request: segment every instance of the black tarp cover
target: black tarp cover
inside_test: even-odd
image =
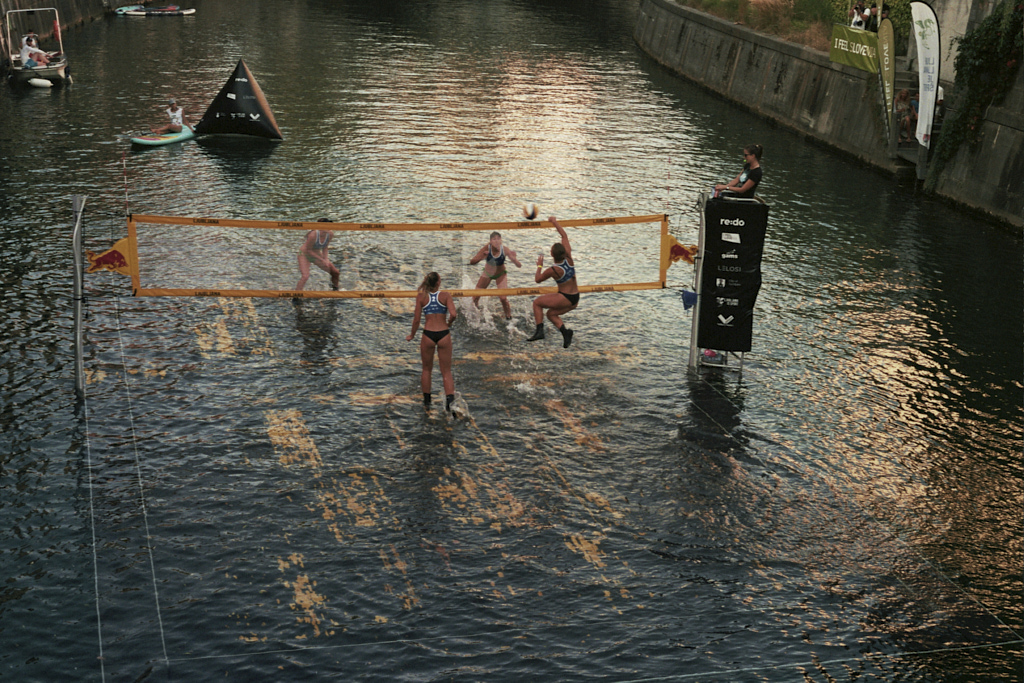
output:
[[[238,61],[233,73],[196,126],[194,130],[197,135],[222,134],[232,134],[249,135],[275,139],[284,139],[260,87],[242,59]]]

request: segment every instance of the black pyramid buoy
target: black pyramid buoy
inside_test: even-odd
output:
[[[248,135],[274,139],[284,139],[260,87],[243,60],[239,60],[233,73],[196,126],[194,130],[197,135],[226,134]]]

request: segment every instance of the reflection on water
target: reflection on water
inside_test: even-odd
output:
[[[321,368],[327,367],[335,354],[333,352],[338,342],[338,336],[342,331],[336,330],[337,314],[339,302],[327,300],[309,300],[295,299],[293,302],[295,310],[295,328],[301,337],[303,346],[302,360],[309,365],[313,375],[322,372]]]
[[[279,147],[280,142],[275,140],[266,140],[249,136],[236,136],[222,135],[220,136],[201,136],[195,139],[197,147],[211,161],[220,167],[220,174],[227,179],[247,180],[258,175],[266,162]]]
[[[1020,244],[988,225],[892,188],[888,180],[843,162],[672,78],[639,54],[631,40],[634,2],[485,2],[250,4],[197,0],[194,22],[99,20],[65,36],[69,52],[83,55],[73,88],[0,94],[3,332],[0,336],[0,548],[9,572],[0,589],[1,671],[16,680],[139,680],[163,673],[177,680],[301,680],[333,675],[360,679],[547,680],[1020,680],[1022,291]],[[523,200],[565,218],[669,213],[674,234],[695,242],[695,191],[736,173],[743,144],[765,144],[763,196],[772,208],[753,345],[741,372],[685,374],[689,326],[676,290],[585,295],[567,319],[577,334],[569,352],[554,339],[525,344],[532,320],[529,297],[513,298],[509,324],[492,298],[461,312],[453,330],[456,382],[471,416],[457,421],[420,405],[418,344],[405,341],[413,311],[409,300],[132,299],[118,274],[89,276],[85,405],[75,414],[70,348],[70,193],[88,195],[86,246],[96,252],[124,234],[124,212],[291,221],[400,222],[515,221]],[[142,228],[144,285],[293,286],[300,232]],[[462,288],[480,275],[468,262],[486,234],[337,234],[331,253],[345,289],[412,289],[429,269]],[[133,154],[123,136],[152,124],[170,93],[197,119],[241,56],[257,76],[286,137],[283,142],[201,139]],[[570,230],[580,276],[590,282],[645,281],[656,258],[655,225]],[[503,236],[527,264],[555,235],[513,231]],[[514,287],[532,282],[529,267],[509,273]],[[678,264],[669,273],[675,287],[693,274]],[[310,287],[327,288],[326,274],[315,270]]]

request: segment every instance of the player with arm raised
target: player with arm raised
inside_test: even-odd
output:
[[[573,331],[565,326],[560,316],[576,308],[579,301],[579,295],[573,257],[568,237],[565,231],[554,216],[549,216],[548,221],[554,225],[562,240],[553,244],[549,252],[555,263],[545,270],[543,263],[543,253],[538,256],[535,282],[540,283],[549,278],[555,279],[559,292],[539,296],[533,302],[533,309],[536,325],[535,333],[526,341],[535,341],[545,338],[543,326],[544,309],[547,309],[546,316],[563,336],[563,348],[568,348],[573,338]]]

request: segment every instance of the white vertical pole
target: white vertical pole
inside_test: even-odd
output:
[[[702,191],[699,196],[697,208],[700,214],[700,222],[698,244],[698,249],[695,259],[695,267],[694,290],[697,295],[697,302],[693,308],[693,315],[691,327],[691,333],[688,365],[691,370],[696,370],[699,363],[697,343],[699,328],[699,315],[701,303],[701,285],[705,236],[705,207],[710,195],[708,191]]]
[[[84,267],[81,234],[81,222],[85,204],[85,197],[74,195],[72,199],[75,222],[73,230],[74,290],[74,342],[75,364],[75,389],[79,398],[83,398],[85,386],[83,344],[83,288]]]

